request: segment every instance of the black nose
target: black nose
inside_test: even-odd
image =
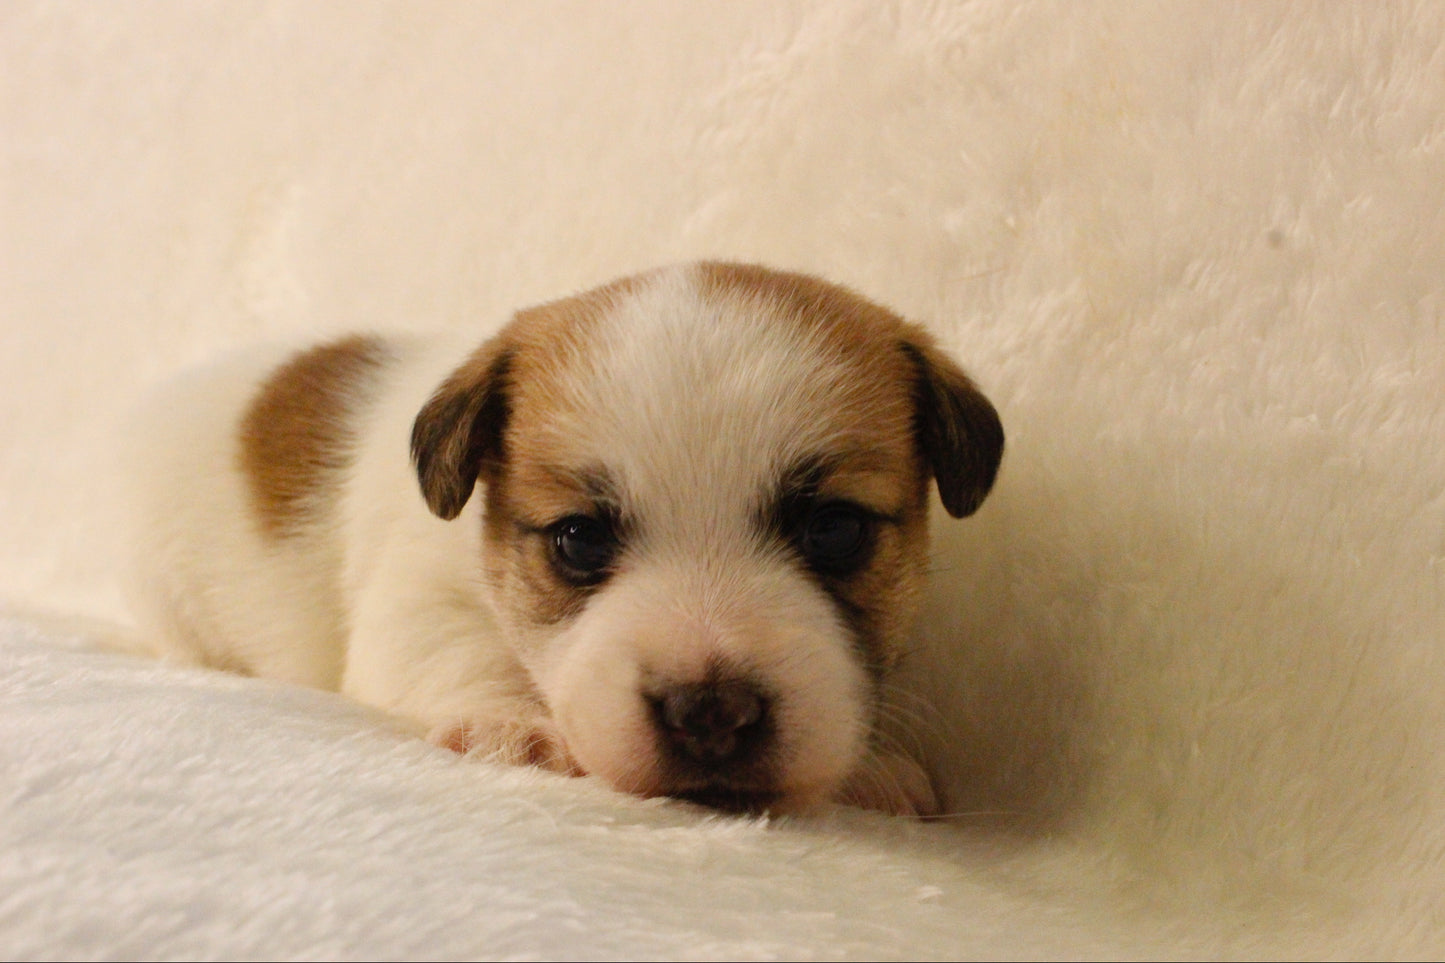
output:
[[[653,699],[656,724],[666,743],[677,753],[697,763],[711,767],[746,763],[758,755],[766,740],[771,727],[768,698],[752,683],[731,680],[709,683],[672,685]]]

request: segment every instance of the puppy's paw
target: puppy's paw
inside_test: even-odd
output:
[[[897,753],[875,752],[867,757],[835,796],[836,800],[845,804],[898,816],[923,817],[938,815],[940,811],[939,803],[930,778],[921,765],[909,757]]]
[[[568,751],[558,731],[550,720],[540,715],[525,715],[518,717],[504,717],[499,715],[440,724],[429,731],[426,741],[462,755],[518,766],[533,766],[568,775],[583,775],[582,771]]]

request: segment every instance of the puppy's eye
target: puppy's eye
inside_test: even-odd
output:
[[[799,544],[803,554],[810,566],[822,574],[834,576],[846,576],[858,571],[870,560],[874,541],[875,521],[868,511],[846,502],[820,505],[810,513],[800,535]]]
[[[612,526],[603,520],[583,515],[576,515],[563,518],[549,527],[548,532],[554,561],[560,574],[569,581],[579,585],[596,584],[604,579],[618,549],[618,541]]]

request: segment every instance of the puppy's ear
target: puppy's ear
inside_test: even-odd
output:
[[[411,450],[423,495],[432,512],[447,521],[456,518],[469,500],[484,464],[503,459],[504,434],[509,414],[508,385],[512,356],[509,346],[497,337],[482,346],[444,381],[420,411],[412,427]]]
[[[995,482],[1004,447],[1004,431],[996,410],[961,369],[925,335],[905,339],[903,349],[915,366],[916,429],[922,450],[933,472],[943,504],[952,517],[961,518],[975,513]]]

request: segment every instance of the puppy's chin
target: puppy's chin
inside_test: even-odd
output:
[[[855,771],[866,746],[871,688],[848,637],[828,603],[796,573],[759,573],[755,586],[737,577],[701,596],[679,580],[639,572],[620,575],[598,592],[570,625],[547,642],[533,671],[568,747],[582,769],[623,791],[643,796],[672,796],[731,811],[796,812],[827,801]]]

